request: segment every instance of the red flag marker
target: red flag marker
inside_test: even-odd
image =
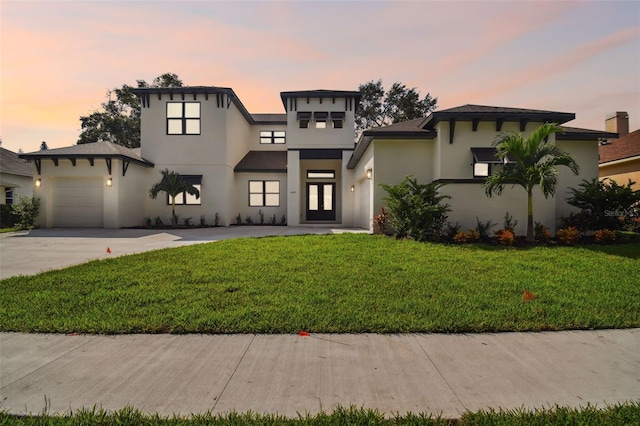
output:
[[[108,246],[106,252],[110,254],[111,252],[110,248]]]
[[[310,334],[308,332],[304,331],[300,331],[299,334],[299,336],[306,337],[310,336]]]
[[[536,296],[532,293],[527,290],[524,290],[523,297],[523,301],[526,302],[530,301],[535,299]]]

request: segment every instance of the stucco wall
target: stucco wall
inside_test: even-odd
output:
[[[294,148],[343,148],[352,149],[354,145],[354,125],[355,107],[350,111],[345,111],[345,98],[336,98],[334,104],[331,97],[323,99],[321,104],[319,98],[311,98],[307,104],[307,98],[301,98],[297,99],[297,111],[287,111],[287,144],[289,149]],[[331,120],[327,120],[327,127],[322,129],[317,129],[313,118],[309,124],[309,128],[299,128],[299,123],[297,119],[297,112],[317,112],[345,112],[345,118],[342,128],[332,128],[332,124]]]
[[[14,203],[19,203],[19,196],[28,197],[33,197],[33,178],[29,176],[24,176],[4,173],[0,173],[0,180],[9,182],[18,186],[13,188]],[[6,204],[5,193],[5,187],[0,187],[0,204]],[[34,168],[34,174],[35,172],[35,166]]]
[[[610,178],[620,185],[627,185],[630,181],[635,182],[632,186],[633,189],[640,190],[640,158],[637,159],[618,162],[612,162],[612,164],[601,164],[599,167],[599,175],[601,179]]]
[[[139,226],[144,224],[144,217],[147,216],[146,205],[149,198],[148,192],[151,186],[149,184],[150,176],[157,173],[157,169],[142,167],[130,163],[125,176],[122,176],[122,169],[113,175],[113,185],[112,190],[118,194],[118,222],[114,224],[114,227],[122,227]],[[117,167],[121,167],[121,163],[118,160]]]
[[[275,213],[277,224],[280,224],[283,215],[287,216],[287,175],[284,173],[235,173],[234,177],[235,195],[235,201],[232,212],[229,216],[229,224],[235,223],[237,214],[240,214],[244,223],[247,216],[251,216],[255,224],[259,223],[259,212],[263,211],[265,223],[269,223]],[[280,205],[277,207],[257,207],[249,206],[249,181],[280,181]]]

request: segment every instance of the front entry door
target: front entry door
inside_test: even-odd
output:
[[[335,183],[307,183],[306,221],[331,221],[336,219],[335,196]]]

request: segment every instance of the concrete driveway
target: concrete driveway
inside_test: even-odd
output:
[[[83,263],[92,260],[137,253],[153,250],[222,240],[231,238],[272,236],[279,235],[328,234],[351,232],[369,232],[359,228],[306,227],[271,226],[234,226],[230,227],[156,230],[138,229],[78,229],[68,228],[40,229],[0,234],[0,279],[21,275],[30,275],[49,270],[62,268]]]

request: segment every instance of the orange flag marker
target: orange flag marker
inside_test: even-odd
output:
[[[528,302],[535,299],[536,296],[532,293],[527,290],[524,290],[523,297],[522,297],[524,302]]]
[[[111,252],[110,248],[108,246],[106,252],[110,254]]]
[[[300,331],[299,334],[299,336],[307,337],[311,335],[308,332],[304,331]]]

